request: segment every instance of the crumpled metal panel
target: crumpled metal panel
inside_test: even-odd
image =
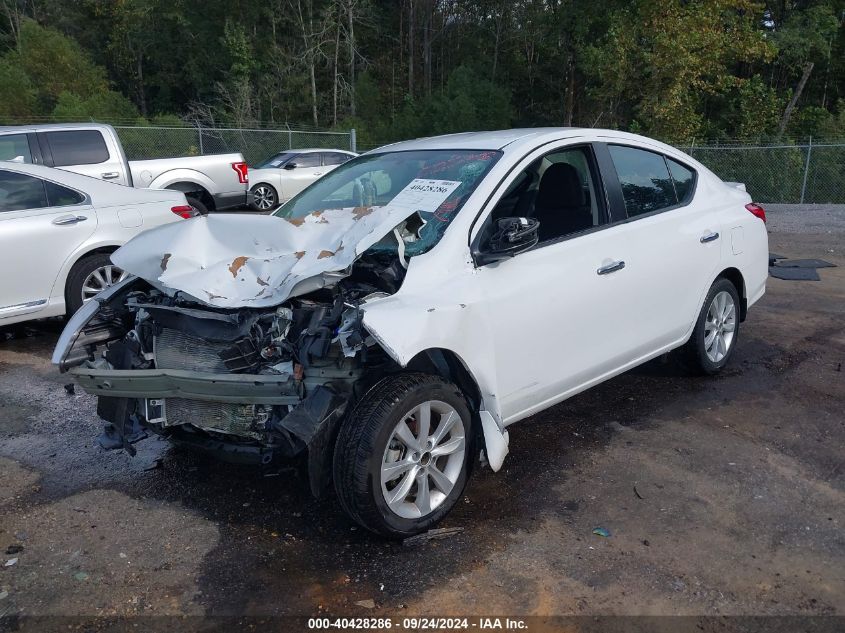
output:
[[[184,292],[212,306],[223,308],[272,306],[321,286],[319,276],[344,271],[366,250],[416,211],[405,205],[387,205],[380,207],[360,207],[317,211],[302,218],[286,219],[272,216],[223,214],[205,216],[157,227],[141,234],[113,253],[111,259],[117,266],[156,285]]]

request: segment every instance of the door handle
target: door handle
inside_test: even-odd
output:
[[[323,172],[316,172],[312,175],[316,176],[320,176],[323,175]]]
[[[597,274],[604,275],[612,273],[622,269],[626,266],[624,261],[616,261],[601,267],[597,269]]]
[[[715,240],[719,238],[719,232],[709,232],[701,237],[700,240],[701,243],[707,243]]]
[[[106,172],[101,174],[102,179],[114,179],[118,178],[120,174],[117,172]]]
[[[80,222],[87,220],[87,217],[83,216],[63,216],[53,220],[52,223],[59,226],[74,225]]]

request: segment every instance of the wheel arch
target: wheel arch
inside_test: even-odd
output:
[[[109,255],[120,248],[123,244],[109,243],[99,243],[87,247],[71,255],[65,262],[54,284],[50,294],[50,301],[60,300],[64,306],[65,312],[67,314],[68,290],[68,284],[72,273],[75,267],[88,258],[95,255],[104,254]]]
[[[178,181],[168,185],[163,189],[179,191],[188,196],[197,198],[201,202],[210,210],[214,210],[215,206],[213,197],[206,187],[198,183],[189,181]]]
[[[735,287],[740,298],[740,322],[746,320],[748,305],[745,282],[744,278],[740,270],[734,267],[729,267],[720,272],[716,279],[724,278],[731,282]]]
[[[474,419],[474,429],[476,445],[485,447],[488,463],[494,472],[499,471],[508,452],[509,434],[496,421],[489,411],[484,409],[484,400],[479,384],[461,357],[453,351],[445,348],[428,348],[417,353],[406,365],[407,369],[438,375],[453,383],[464,393]]]
[[[87,257],[98,254],[110,254],[114,252],[122,246],[122,244],[114,243],[102,243],[89,246],[74,253],[64,262],[51,291],[51,299],[60,296],[64,301],[66,293],[68,279],[74,267]]]
[[[408,363],[406,367],[407,370],[438,375],[452,382],[459,387],[467,399],[473,413],[477,413],[482,407],[482,401],[481,392],[477,382],[464,362],[454,351],[443,348],[430,348],[418,352]]]

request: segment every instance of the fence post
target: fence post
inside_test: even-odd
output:
[[[803,204],[805,199],[805,195],[811,154],[812,146],[812,136],[809,136],[809,142],[807,148],[807,154],[805,163],[805,167],[803,179],[800,199],[800,203]]]
[[[292,148],[292,132],[288,124],[286,123],[287,128],[288,126],[288,141],[289,141],[288,145],[288,149],[291,150]]]
[[[690,145],[689,154],[692,158],[693,156],[693,155],[695,144],[695,137],[693,137],[693,138]]]
[[[199,154],[202,155],[204,154],[203,143],[203,137],[201,123],[197,120],[198,143]]]
[[[351,127],[350,134],[350,150],[353,152],[357,152],[357,142],[356,129]]]

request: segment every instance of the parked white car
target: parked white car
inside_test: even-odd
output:
[[[344,150],[310,149],[300,149],[287,151],[273,155],[250,169],[250,207],[257,211],[268,211],[274,209],[304,189],[326,173],[358,155]]]
[[[0,270],[5,271],[0,277],[0,326],[33,319],[72,313],[102,290],[125,278],[128,274],[110,262],[110,253],[146,229],[192,217],[195,213],[181,192],[162,190],[139,190],[48,167],[0,161]]]
[[[693,158],[665,144],[633,134],[592,129],[530,129],[442,136],[386,146],[345,163],[284,205],[274,216],[210,216],[146,232],[113,254],[115,264],[137,276],[113,287],[71,319],[57,346],[52,361],[100,399],[99,413],[112,425],[100,441],[107,448],[127,448],[150,432],[231,459],[264,464],[305,454],[312,491],[319,495],[332,480],[343,509],[362,526],[387,536],[404,536],[429,529],[456,504],[481,447],[492,470],[499,470],[508,451],[508,426],[661,354],[681,347],[692,369],[709,375],[720,371],[732,356],[747,309],[763,296],[769,267],[765,213],[740,186],[726,184]],[[106,359],[94,350],[107,343]]]
[[[65,123],[0,127],[0,160],[43,165],[77,173],[119,184],[141,188],[168,189],[184,192],[190,205],[199,213],[242,208],[247,201],[248,167],[240,153],[221,154],[128,161],[115,129],[109,125],[93,123]]]

